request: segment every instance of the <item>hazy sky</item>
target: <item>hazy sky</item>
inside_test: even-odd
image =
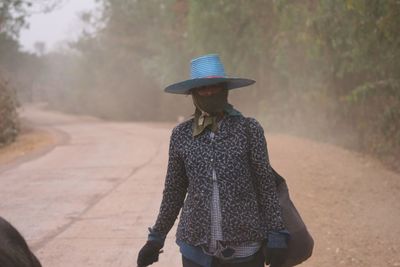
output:
[[[41,14],[34,14],[27,18],[27,20],[30,25],[28,29],[23,29],[20,34],[20,41],[24,50],[28,50],[33,51],[34,43],[38,41],[46,42],[47,50],[54,49],[60,41],[75,39],[80,33],[82,29],[82,25],[79,21],[78,14],[84,11],[94,10],[97,6],[94,0],[63,0],[64,4],[60,7],[49,13]]]

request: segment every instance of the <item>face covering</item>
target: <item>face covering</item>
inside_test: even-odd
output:
[[[202,111],[204,111],[211,115],[215,115],[223,111],[227,104],[228,90],[221,90],[221,91],[217,93],[210,96],[201,96],[195,93],[192,94],[194,105]]]
[[[218,125],[217,118],[224,110],[229,105],[227,101],[228,94],[228,90],[223,90],[211,96],[200,96],[197,94],[192,94],[193,101],[196,108],[193,127],[193,136],[197,136],[201,133],[208,127],[215,133],[218,129]]]

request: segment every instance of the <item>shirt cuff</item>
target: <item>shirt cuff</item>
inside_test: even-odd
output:
[[[269,248],[287,248],[288,244],[288,241],[290,237],[290,233],[286,230],[281,230],[281,231],[274,232],[276,231],[270,232],[268,233],[267,246]]]
[[[148,241],[155,241],[159,243],[163,246],[164,246],[164,241],[165,243],[166,236],[153,230],[150,226],[148,229],[149,231],[148,237]]]

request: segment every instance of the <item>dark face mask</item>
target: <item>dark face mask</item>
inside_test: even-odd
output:
[[[227,100],[228,94],[228,90],[225,89],[213,95],[209,96],[201,96],[195,93],[192,94],[193,102],[196,107],[212,115],[214,115],[218,113],[223,111],[228,102]]]

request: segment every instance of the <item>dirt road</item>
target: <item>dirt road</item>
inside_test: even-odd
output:
[[[58,141],[56,146],[41,153],[0,167],[0,215],[12,222],[24,235],[44,266],[54,267],[69,266],[115,266],[122,267],[135,266],[137,252],[145,241],[147,234],[147,227],[153,224],[159,207],[166,168],[169,136],[172,124],[106,122],[88,117],[71,116],[27,108],[21,114],[40,128],[46,129],[56,136]],[[293,200],[301,212],[315,239],[315,250],[312,259],[300,266],[400,266],[400,175],[390,171],[373,159],[330,145],[284,135],[270,135],[266,132],[271,161],[274,167],[287,179]],[[154,265],[166,267],[180,266],[180,256],[174,241],[175,227],[170,233],[160,262]]]

